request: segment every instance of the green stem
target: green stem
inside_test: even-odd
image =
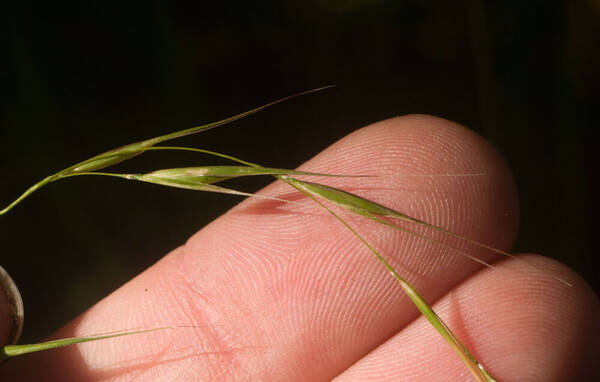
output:
[[[12,357],[39,351],[52,349],[71,345],[79,343],[94,341],[98,340],[118,337],[169,329],[173,329],[176,327],[162,327],[160,328],[156,328],[123,332],[72,338],[66,338],[57,340],[53,340],[35,344],[9,345],[3,347],[0,352],[0,363]]]
[[[170,146],[154,146],[152,147],[147,147],[142,149],[143,151],[160,150],[168,150],[187,151],[201,153],[219,157],[230,160],[235,162],[253,167],[264,167],[250,162],[248,162],[235,157],[220,153],[203,149],[192,148],[188,147]]]
[[[114,177],[124,179],[133,179],[133,177],[137,174],[120,174],[116,173],[96,172],[79,172],[77,173],[72,173],[66,174],[61,176],[61,178],[66,178],[84,175],[88,175],[105,176]]]
[[[35,184],[28,189],[20,196],[10,204],[6,207],[0,211],[1,216],[9,211],[15,206],[34,192],[40,188],[53,181],[56,180],[59,173],[52,175],[47,177],[41,181]]]

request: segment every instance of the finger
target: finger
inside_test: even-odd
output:
[[[0,265],[0,346],[13,344],[19,339],[23,323],[23,308],[22,299],[18,288],[6,270]]]
[[[11,314],[10,313],[9,297],[5,290],[5,283],[0,280],[0,346],[8,345],[11,330],[12,326]],[[0,266],[0,277],[2,277],[4,273],[2,268]]]
[[[114,376],[145,379],[159,375],[174,375],[181,379],[237,379],[241,378],[303,380],[330,379],[395,333],[419,314],[382,267],[350,232],[308,200],[279,182],[262,191],[268,195],[295,199],[294,204],[254,200],[244,202],[199,232],[185,245],[103,301],[62,331],[59,335],[88,334],[128,328],[194,324],[196,328],[98,342],[36,356],[36,362],[45,362],[49,367],[67,369],[80,379]],[[503,160],[486,142],[465,128],[442,119],[423,116],[407,116],[382,122],[357,131],[333,145],[300,168],[320,172],[363,174],[486,174],[472,177],[415,177],[385,176],[352,183],[350,179],[327,180],[328,184],[339,186],[413,216],[500,248],[507,248],[513,240],[517,225],[516,195],[510,174]],[[349,218],[353,225],[403,273],[429,301],[434,301],[481,266],[447,249],[360,219]],[[491,259],[494,254],[475,253]]]
[[[597,297],[586,283],[566,267],[547,258],[527,256],[526,260],[540,268],[535,269],[521,262],[512,260],[501,262],[495,270],[483,270],[452,290],[434,305],[434,309],[493,376],[502,381],[555,381],[596,380],[600,376],[594,366],[595,349],[600,345],[600,307]],[[416,381],[420,380],[453,381],[469,379],[466,368],[461,367],[457,357],[436,333],[432,332],[428,322],[422,316],[370,353],[338,377],[335,381]],[[572,288],[551,278],[550,274],[574,281]]]

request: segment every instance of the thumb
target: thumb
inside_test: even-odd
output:
[[[23,305],[20,293],[16,285],[4,268],[0,266],[0,346],[16,343],[20,336],[23,323]]]

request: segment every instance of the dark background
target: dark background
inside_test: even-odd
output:
[[[591,204],[596,172],[592,154],[599,147],[589,134],[599,124],[600,2],[506,1],[491,5],[481,1],[435,2],[387,0],[236,2],[220,5],[197,2],[95,2],[33,4],[25,1],[4,3],[0,19],[1,37],[0,204],[7,204],[33,183],[50,174],[107,149],[230,116],[289,94],[333,83],[336,89],[289,101],[231,125],[176,141],[180,144],[224,152],[266,165],[293,168],[350,132],[372,122],[407,113],[434,114],[465,124],[491,141],[505,155],[514,172],[521,199],[521,233],[514,250],[538,252],[559,259],[577,270],[598,290],[599,284]],[[104,178],[79,178],[62,181],[48,186],[0,218],[0,261],[21,288],[26,306],[24,341],[38,341],[185,241],[192,234],[240,200],[235,197],[191,192]],[[114,169],[135,172],[160,168],[216,163],[214,159],[186,153],[148,153]],[[252,192],[267,180],[239,185]]]

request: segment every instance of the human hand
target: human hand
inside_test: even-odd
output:
[[[138,380],[142,381],[253,380],[275,381],[362,380],[452,381],[469,379],[468,371],[438,334],[420,314],[384,268],[349,231],[313,203],[280,181],[261,192],[298,201],[292,204],[258,199],[248,199],[193,236],[190,240],[59,331],[56,338],[79,336],[144,327],[183,326],[175,329],[93,342],[16,358],[0,368],[1,380]],[[499,380],[593,380],[594,354],[600,343],[600,309],[597,297],[580,278],[563,265],[537,255],[523,256],[533,266],[470,247],[467,252],[495,265],[493,271],[446,248],[353,216],[347,220],[407,277],[482,364]],[[518,223],[517,196],[509,170],[495,150],[472,132],[448,121],[428,116],[407,116],[377,123],[347,136],[304,165],[301,169],[338,174],[486,174],[472,177],[387,176],[363,179],[326,179],[331,184],[475,240],[503,249],[509,248],[516,235]],[[551,276],[570,280],[574,287],[566,287]]]

